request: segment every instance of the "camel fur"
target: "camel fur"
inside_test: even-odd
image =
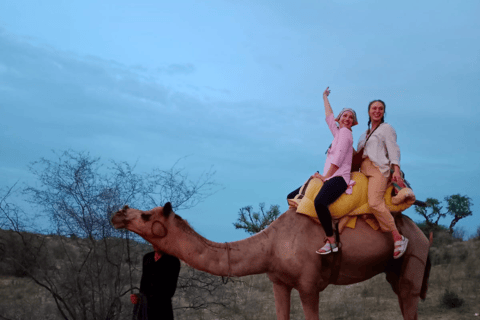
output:
[[[266,273],[273,284],[277,320],[290,320],[290,298],[292,289],[298,290],[301,300],[306,320],[319,320],[319,295],[329,284],[346,285],[361,282],[381,273],[386,273],[387,278],[398,297],[403,318],[410,320],[417,319],[417,305],[420,297],[425,298],[429,268],[428,254],[430,243],[413,221],[402,215],[397,216],[396,220],[399,230],[411,241],[403,258],[396,260],[392,259],[394,247],[391,235],[374,230],[359,218],[355,229],[346,228],[341,237],[341,252],[324,256],[317,255],[314,251],[324,244],[325,232],[321,226],[312,222],[310,218],[296,213],[293,208],[284,213],[268,227],[255,235],[240,241],[225,243],[216,243],[208,240],[198,234],[179,216],[174,213],[169,202],[163,206],[146,211],[125,207],[113,216],[112,221],[115,228],[125,228],[138,234],[161,250],[182,260],[194,268],[218,276],[242,276]]]

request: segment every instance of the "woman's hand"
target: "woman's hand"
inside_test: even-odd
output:
[[[400,168],[399,170],[398,166],[395,166],[394,172],[392,176],[392,181],[395,182],[401,186],[404,185],[403,178],[401,177]]]
[[[319,179],[323,181],[325,180],[325,177],[321,175],[317,172],[315,174],[311,176],[311,178],[315,178]]]
[[[331,114],[333,114],[333,112],[328,99],[328,96],[330,93],[329,87],[327,87],[323,94],[323,98],[325,110],[325,116],[327,117]]]
[[[329,87],[327,87],[323,94],[323,97],[328,97],[330,93]]]

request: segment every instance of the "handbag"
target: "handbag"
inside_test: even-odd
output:
[[[361,164],[363,160],[363,154],[364,148],[362,147],[359,151],[354,154],[352,158],[352,165],[351,172],[356,172],[360,170]]]

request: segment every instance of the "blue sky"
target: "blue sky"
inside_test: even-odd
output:
[[[138,160],[138,171],[148,171],[155,167],[167,169],[183,156],[182,164],[193,177],[213,166],[216,171],[215,181],[225,187],[193,209],[179,212],[201,234],[214,241],[233,241],[247,237],[246,233],[233,227],[240,207],[279,204],[284,212],[287,208],[285,197],[317,170],[323,170],[325,151],[332,139],[324,120],[322,92],[329,85],[332,91],[330,101],[335,113],[345,107],[355,108],[360,124],[353,129],[355,144],[368,125],[367,105],[373,99],[383,99],[387,106],[386,121],[396,129],[402,154],[401,165],[419,200],[431,197],[441,200],[451,194],[468,195],[473,201],[473,215],[457,223],[472,234],[480,224],[480,196],[475,181],[480,181],[479,112],[480,94],[480,2],[473,0],[459,1],[405,1],[401,2],[340,0],[326,1],[169,1],[29,1],[18,0],[0,2],[0,168],[1,186],[10,186],[18,180],[30,184],[32,177],[26,166],[42,157],[52,157],[52,150],[89,151],[91,155],[133,163]],[[422,220],[411,208],[404,212],[417,221]]]

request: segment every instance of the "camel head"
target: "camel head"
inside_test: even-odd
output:
[[[169,229],[172,231],[176,229],[171,227],[174,225],[175,213],[173,212],[171,203],[167,202],[163,207],[157,207],[147,211],[143,211],[125,206],[122,209],[115,213],[111,220],[113,225],[117,229],[126,229],[139,235],[160,250],[168,253],[168,241]]]

